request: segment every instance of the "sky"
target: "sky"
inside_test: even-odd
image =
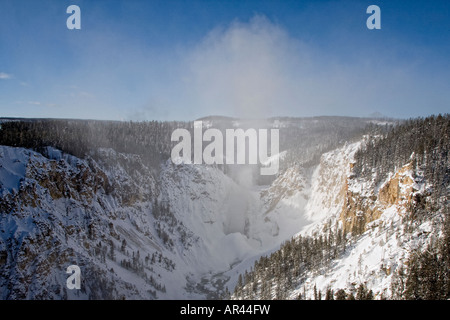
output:
[[[69,118],[115,120],[191,120],[210,115],[255,118],[278,116],[303,117],[329,115],[366,117],[376,112],[392,118],[407,118],[450,112],[450,1],[425,1],[378,0],[362,1],[188,0],[143,1],[135,0],[0,0],[0,117]],[[81,11],[81,29],[69,30],[65,23],[72,14],[65,12],[70,5],[78,5]],[[371,16],[366,11],[371,4],[380,7],[381,29],[367,29],[366,20]]]

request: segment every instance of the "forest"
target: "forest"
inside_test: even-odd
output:
[[[450,180],[450,172],[449,157],[450,141],[449,137],[450,127],[450,114],[444,115],[432,116],[425,118],[418,118],[405,121],[402,125],[394,126],[385,133],[378,134],[376,130],[372,132],[372,137],[365,146],[358,151],[355,156],[356,161],[353,172],[357,177],[361,177],[365,179],[374,179],[376,185],[385,180],[388,174],[395,171],[410,161],[413,161],[413,167],[417,173],[423,173],[423,177],[434,186],[433,193],[433,200],[448,194],[448,188]]]
[[[137,154],[151,168],[157,168],[160,163],[170,158],[172,148],[178,143],[171,141],[172,132],[178,128],[187,129],[193,136],[193,121],[113,121],[58,119],[0,119],[0,145],[29,148],[45,155],[47,145],[81,158],[90,156],[96,159],[99,148],[110,148],[120,153]],[[288,151],[285,157],[280,164],[280,174],[287,168],[295,163],[308,167],[318,164],[321,154],[342,145],[347,141],[358,139],[365,133],[371,132],[380,126],[372,124],[370,119],[346,117],[315,117],[311,118],[275,118],[261,121],[245,120],[240,121],[239,127],[246,129],[253,127],[257,129],[275,128],[277,123],[281,124],[280,131],[279,152]],[[219,129],[224,134],[227,128],[236,128],[237,119],[221,117],[207,117],[200,120],[210,121],[213,127]],[[275,177],[260,176],[258,183],[268,185]],[[218,165],[217,167],[226,173],[229,169],[229,165]],[[260,171],[258,166],[254,172]]]
[[[111,148],[118,152],[142,155],[143,159],[152,164],[156,164],[170,157],[171,146],[170,137],[173,130],[179,127],[187,127],[189,123],[179,122],[160,122],[156,121],[142,122],[126,122],[87,120],[41,119],[24,119],[20,120],[4,121],[1,124],[0,144],[3,145],[28,148],[45,154],[45,147],[50,146],[83,159],[88,155],[95,157],[95,153],[98,148]]]

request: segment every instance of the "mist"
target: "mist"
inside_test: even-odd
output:
[[[320,48],[291,35],[280,25],[271,21],[263,15],[256,15],[248,21],[235,20],[228,25],[216,27],[197,43],[179,50],[177,58],[169,67],[160,91],[166,95],[151,100],[165,101],[164,108],[153,105],[142,108],[153,114],[162,114],[169,119],[186,119],[190,120],[209,115],[221,115],[242,118],[260,119],[275,116],[311,116],[324,115],[367,116],[376,111],[391,117],[411,116],[428,103],[439,98],[439,93],[443,88],[438,76],[432,80],[426,80],[422,77],[424,62],[419,60],[405,61],[397,58],[400,48],[392,47],[382,52],[373,52],[367,47],[347,58]]]

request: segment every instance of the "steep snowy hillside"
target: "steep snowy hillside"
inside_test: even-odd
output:
[[[371,192],[362,184],[350,178],[343,186],[345,204],[338,211],[329,211],[325,219],[314,225],[307,231],[300,234],[316,237],[321,234],[327,236],[331,226],[338,226],[345,231],[353,230],[353,237],[349,234],[349,240],[344,252],[322,269],[311,271],[306,276],[306,280],[297,288],[291,291],[288,298],[294,299],[301,295],[306,299],[314,299],[314,290],[324,293],[324,299],[326,291],[338,292],[341,288],[349,295],[357,295],[357,291],[361,283],[368,290],[372,290],[375,299],[391,298],[394,294],[391,289],[396,273],[404,265],[413,251],[425,247],[438,237],[442,230],[443,212],[438,213],[427,221],[417,224],[414,228],[410,228],[406,222],[408,218],[407,210],[411,202],[412,197],[423,194],[427,188],[426,184],[415,181],[409,164],[397,171],[392,178],[387,180],[378,190]],[[366,226],[359,230],[358,220],[364,217]],[[364,204],[364,200],[359,197],[363,196],[371,203]],[[395,188],[395,193],[391,190]]]
[[[49,148],[46,157],[30,150],[1,146],[0,151],[1,200],[0,240],[0,291],[2,299],[40,299],[89,298],[93,299],[152,298],[164,293],[166,284],[161,281],[162,277],[173,271],[174,265],[169,245],[156,236],[158,219],[151,214],[155,209],[150,201],[154,192],[154,178],[150,175],[143,175],[130,167],[140,165],[138,160],[108,151],[108,157],[115,156],[116,164],[107,171],[100,168],[99,164],[91,160],[82,160]],[[82,273],[82,289],[73,291],[66,288],[66,268],[73,264],[80,266]]]
[[[161,168],[156,177],[137,155],[118,153],[111,149],[98,149],[95,158],[80,159],[49,147],[41,154],[27,149],[0,146],[1,208],[0,231],[0,290],[2,299],[73,298],[89,299],[217,298],[223,294],[224,286],[232,276],[225,274],[242,261],[277,247],[301,227],[302,209],[292,198],[305,200],[306,185],[300,188],[299,192],[272,203],[269,207],[265,206],[259,193],[260,189],[240,185],[216,168],[204,166],[177,165],[168,160]],[[66,268],[73,264],[80,266],[82,273],[82,290],[76,291],[66,289]],[[295,181],[305,183],[299,174]],[[284,177],[291,175],[289,170]]]
[[[283,244],[280,249],[262,257],[242,271],[232,296],[236,299],[272,299],[449,299],[450,259],[449,177],[450,169],[448,156],[449,142],[448,130],[449,124],[448,115],[410,121],[383,136],[372,136],[322,155],[320,163],[312,175],[310,197],[305,207],[305,218],[313,222]]]

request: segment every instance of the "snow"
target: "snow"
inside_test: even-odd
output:
[[[41,188],[36,189],[38,198],[42,199],[40,208],[26,208],[32,216],[47,220],[49,212],[65,225],[77,228],[86,215],[85,207],[89,207],[107,221],[113,222],[114,230],[126,239],[129,251],[140,251],[142,256],[154,252],[161,252],[176,264],[174,272],[155,267],[155,278],[166,286],[167,294],[158,292],[157,296],[163,298],[200,298],[206,293],[193,290],[189,291],[184,289],[189,283],[199,283],[206,279],[211,289],[213,279],[219,275],[228,281],[228,287],[232,290],[239,273],[250,267],[259,256],[275,251],[281,243],[312,223],[337,212],[339,201],[330,198],[330,194],[338,193],[340,186],[334,182],[343,180],[348,170],[342,170],[357,145],[351,145],[344,149],[324,155],[321,164],[313,174],[311,188],[308,175],[301,171],[291,170],[277,180],[265,196],[261,197],[261,188],[254,188],[249,179],[235,180],[212,167],[179,163],[174,165],[169,159],[161,169],[158,201],[169,204],[176,217],[192,233],[191,246],[186,247],[176,241],[174,250],[168,250],[155,235],[151,205],[144,202],[131,207],[121,207],[114,197],[98,194],[93,202],[64,199],[54,200]],[[88,166],[87,162],[65,154],[51,147],[46,150],[48,159],[30,151],[18,148],[0,147],[2,193],[16,193],[23,182],[32,183],[26,176],[27,165],[44,174],[43,167],[53,161],[62,161],[61,170],[77,172],[77,165],[82,164]],[[97,264],[102,270],[115,270],[111,277],[139,288],[138,295],[143,295],[146,287],[135,273],[120,267],[117,262],[128,257],[116,249],[116,262],[107,259],[105,265]],[[24,237],[38,230],[30,215],[21,219],[3,220],[3,235]],[[105,172],[111,180],[123,184],[132,183],[127,172],[121,165],[112,167]],[[354,252],[340,262],[345,270],[356,264],[360,250],[356,247]],[[70,237],[66,245],[81,253],[85,251],[81,244]],[[317,278],[318,285],[345,278],[337,272],[333,279]],[[99,150],[108,158],[133,156],[118,155],[112,150]],[[110,238],[118,249],[121,245],[116,239]],[[66,231],[57,226],[60,233],[63,238]],[[270,201],[274,206],[267,206]]]
[[[162,200],[171,203],[172,207],[186,226],[201,239],[189,251],[190,260],[187,264],[192,264],[190,273],[215,274],[229,271],[230,267],[245,263],[247,259],[253,259],[263,253],[278,247],[284,240],[295,234],[301,224],[301,211],[297,210],[305,205],[298,202],[298,198],[302,197],[296,193],[292,198],[283,200],[276,209],[264,216],[263,204],[259,194],[260,189],[251,187],[245,181],[240,184],[216,169],[203,166],[180,165],[174,170],[174,165],[167,161],[162,174]],[[191,183],[195,180],[202,183]]]
[[[0,182],[3,190],[12,191],[18,191],[21,181],[25,175],[26,171],[26,165],[28,161],[29,155],[26,151],[22,149],[12,148],[0,148],[0,157],[1,161],[0,170]]]
[[[132,298],[150,298],[148,291],[156,291],[155,298],[172,299],[201,299],[221,288],[217,280],[223,280],[232,291],[239,275],[250,268],[257,259],[278,249],[281,243],[299,234],[306,235],[321,231],[325,223],[339,224],[346,188],[355,194],[368,195],[374,188],[372,181],[350,181],[350,163],[354,161],[354,155],[364,141],[359,141],[323,154],[319,165],[309,171],[296,167],[289,168],[269,186],[255,186],[250,168],[240,168],[228,175],[214,167],[188,164],[170,159],[162,165],[157,176],[134,155],[120,154],[111,149],[97,150],[105,162],[78,159],[53,148],[46,148],[45,156],[26,149],[0,146],[0,195],[4,201],[18,193],[21,188],[32,187],[38,206],[22,203],[20,212],[2,215],[0,222],[0,251],[4,251],[9,239],[14,238],[20,245],[26,238],[35,239],[44,230],[50,230],[61,243],[64,250],[69,248],[75,252],[69,259],[71,263],[81,263],[106,273],[104,277],[114,283],[118,292]],[[306,283],[290,293],[290,298],[294,298],[305,289],[310,297],[314,286],[323,292],[328,288],[351,288],[365,282],[379,296],[390,294],[390,281],[393,271],[406,260],[411,248],[423,246],[428,240],[427,235],[433,227],[425,222],[420,228],[425,235],[405,234],[402,230],[402,203],[384,208],[380,218],[370,223],[365,233],[348,247],[345,254],[333,262],[329,269],[311,273]],[[129,185],[139,200],[125,206],[121,203],[122,194],[106,194],[105,190],[85,190],[88,196],[53,198],[46,187],[39,185],[39,177],[53,169],[64,177],[75,179],[83,168],[92,168],[105,173],[110,182],[122,186]],[[126,239],[128,252],[140,252],[141,257],[159,252],[176,265],[173,271],[156,264],[145,271],[159,283],[164,284],[166,292],[157,291],[134,272],[120,266],[120,261],[131,257],[119,250],[122,239]],[[186,243],[182,243],[180,234],[175,231],[170,235],[174,242],[173,247],[168,247],[157,235],[153,204],[155,199],[170,206],[170,210],[186,231]],[[104,263],[88,253],[82,240],[87,237],[81,231],[89,218],[96,223],[98,236],[90,245],[113,242],[116,249],[116,261],[107,258]],[[65,266],[59,266],[60,270],[54,270],[36,281],[55,283],[66,278],[59,273]],[[131,171],[123,166],[118,158],[142,165],[139,170]],[[424,192],[428,186],[416,181],[414,187],[417,192]],[[269,158],[266,165],[285,156],[285,151]],[[86,170],[88,179],[94,179],[92,171]],[[4,283],[0,282],[0,293],[5,292]],[[406,171],[404,175],[412,177],[412,172]],[[70,298],[87,298],[83,295]],[[75,230],[69,236],[68,230]]]
[[[379,219],[368,224],[365,232],[347,248],[346,253],[338,259],[333,261],[331,266],[326,270],[311,272],[307,277],[307,281],[290,293],[289,298],[294,300],[299,294],[307,293],[307,299],[313,299],[314,286],[324,294],[328,288],[333,288],[335,293],[339,288],[355,291],[359,284],[364,284],[375,293],[375,298],[391,297],[391,283],[392,277],[396,270],[405,263],[412,249],[425,247],[430,239],[426,234],[431,233],[432,227],[430,222],[424,222],[415,234],[405,234],[402,219],[404,212],[403,202],[401,201],[396,205],[392,205],[384,209]],[[343,196],[338,196],[340,188],[344,185],[348,171],[346,164],[350,163],[359,143],[357,143],[323,155],[319,166],[313,174],[311,193],[311,199],[306,206],[307,211],[306,215],[314,221],[297,234],[310,235],[320,231],[325,223],[334,224],[339,223],[339,214],[342,208],[342,201],[336,201]],[[349,190],[356,194],[370,195],[370,190],[378,191],[371,181],[351,181],[348,185]],[[426,189],[424,184],[414,182],[414,188],[420,192]],[[401,168],[402,175],[412,178],[412,171]],[[409,186],[400,184],[400,190],[406,190]],[[335,180],[341,183],[334,184]]]

